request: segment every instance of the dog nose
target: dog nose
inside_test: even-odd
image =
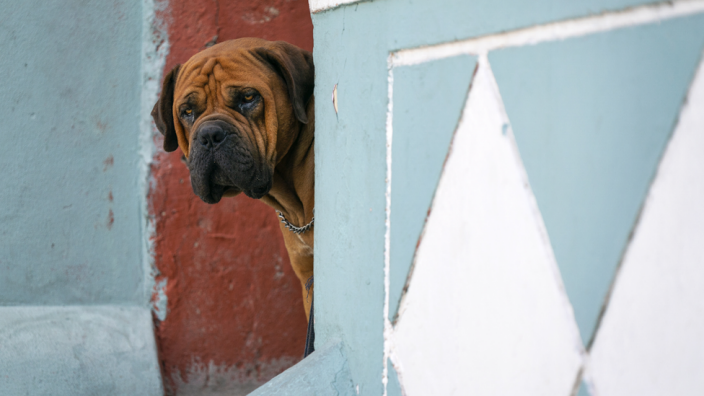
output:
[[[217,125],[204,125],[198,133],[197,138],[201,145],[207,148],[212,148],[216,147],[225,140],[226,135],[222,128]]]

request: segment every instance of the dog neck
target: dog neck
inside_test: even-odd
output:
[[[299,123],[298,135],[291,147],[275,168],[273,184],[269,193],[261,200],[278,211],[282,212],[288,221],[298,226],[303,226],[309,223],[313,218],[314,200],[314,131],[315,127],[314,114],[314,101],[312,97],[307,107],[308,124]]]

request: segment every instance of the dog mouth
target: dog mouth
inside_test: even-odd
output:
[[[249,197],[255,199],[259,199],[265,196],[269,191],[271,187],[269,186],[262,186],[246,190],[243,190],[234,186],[228,186],[217,184],[212,184],[208,193],[204,194],[198,194],[203,201],[209,204],[216,204],[220,202],[223,197],[233,197],[243,192]]]
[[[224,171],[212,161],[204,160],[192,161],[189,165],[191,184],[194,193],[206,203],[211,204],[219,203],[224,196],[233,196],[242,191],[232,183],[227,175],[228,172]],[[198,163],[194,167],[194,162]]]
[[[223,197],[233,197],[242,193],[253,199],[259,199],[268,194],[272,186],[272,178],[252,175],[251,179],[240,184],[247,187],[243,188],[237,185],[231,179],[230,175],[216,166],[209,172],[204,173],[206,174],[191,171],[191,182],[194,192],[205,202],[209,204],[216,204],[220,202]]]
[[[242,192],[242,190],[236,187],[230,186],[224,186],[222,197],[233,197],[237,195]]]
[[[259,199],[265,196],[270,191],[271,187],[271,182],[268,183],[264,184],[263,184],[245,191],[244,191],[247,196],[254,199]]]
[[[206,195],[200,197],[203,201],[209,204],[214,204],[219,203],[222,198],[227,197],[233,197],[241,193],[243,191],[236,187],[232,186],[228,186],[216,184],[213,184],[210,190],[210,193]]]
[[[206,203],[210,204],[214,204],[219,203],[223,196],[225,191],[227,190],[227,187],[222,185],[216,184],[212,184],[209,189],[209,191],[205,193],[201,191],[202,192],[196,192],[199,197]]]

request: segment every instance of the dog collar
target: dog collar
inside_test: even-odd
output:
[[[313,213],[313,217],[309,223],[302,227],[298,227],[289,222],[285,217],[282,212],[276,211],[278,216],[287,229],[291,231],[296,234],[300,234],[304,233],[310,229],[313,225],[314,221],[314,210]]]

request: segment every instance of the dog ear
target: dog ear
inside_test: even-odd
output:
[[[255,49],[255,53],[271,64],[274,69],[283,77],[287,85],[289,95],[297,119],[304,124],[308,123],[306,112],[306,108],[309,101],[313,94],[314,86],[314,67],[312,54],[293,45],[282,41],[273,42],[270,46]]]
[[[176,80],[181,65],[176,65],[164,78],[160,98],[154,106],[151,114],[157,128],[164,136],[164,142],[163,147],[166,152],[170,152],[175,151],[178,147],[178,142],[174,124],[173,113],[174,92]]]

